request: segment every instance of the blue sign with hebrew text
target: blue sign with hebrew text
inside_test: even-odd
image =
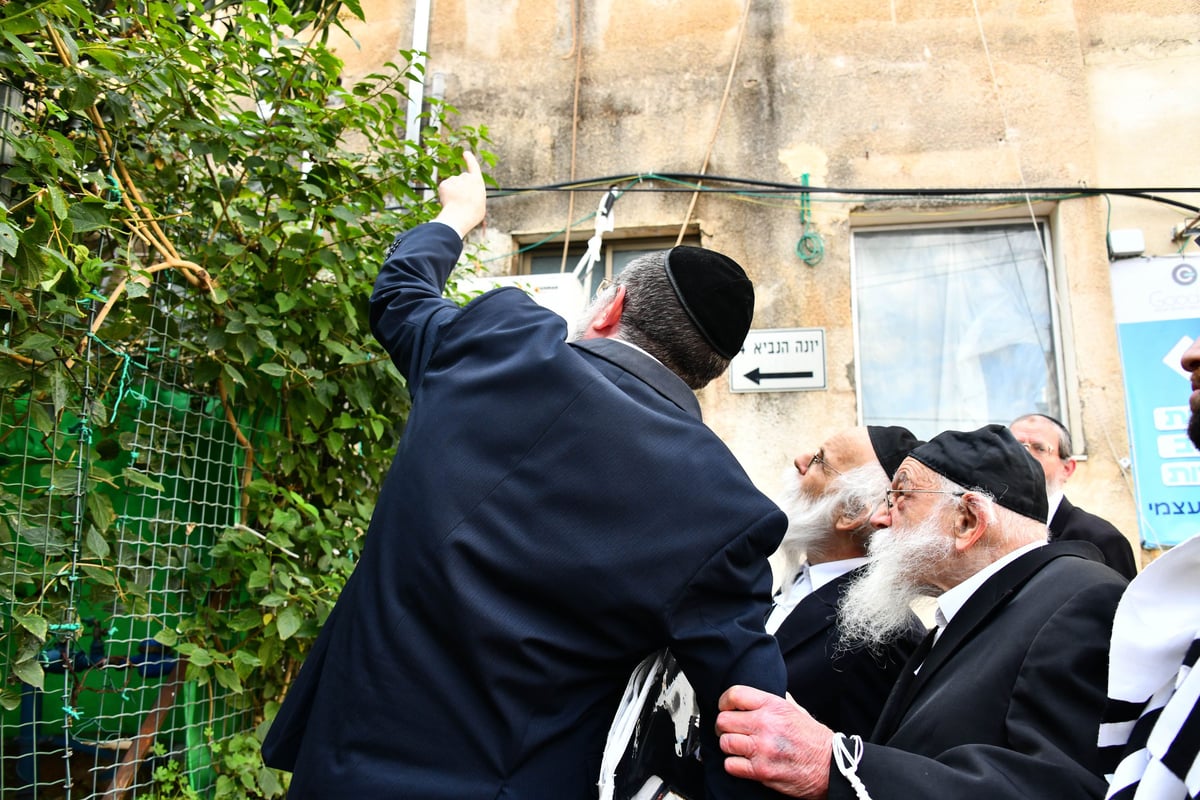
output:
[[[1181,356],[1200,334],[1200,262],[1177,258],[1139,258],[1113,262],[1111,268],[1114,305],[1124,378],[1140,540],[1146,548],[1172,547],[1200,532],[1200,453],[1187,436],[1191,390],[1190,376],[1180,365]]]

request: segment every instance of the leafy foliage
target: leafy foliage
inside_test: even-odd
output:
[[[117,561],[120,512],[112,497],[161,487],[145,468],[137,439],[115,425],[117,406],[131,400],[121,372],[168,335],[184,383],[195,397],[218,398],[228,437],[241,449],[238,512],[203,559],[191,559],[185,587],[193,602],[176,620],[162,616],[155,637],[187,660],[186,678],[237,693],[259,721],[269,719],[355,563],[379,481],[389,465],[409,404],[402,380],[369,335],[365,304],[382,252],[397,231],[429,218],[425,188],[486,140],[486,130],[452,126],[453,108],[431,101],[420,148],[403,138],[407,84],[422,77],[416,53],[402,52],[384,69],[343,86],[341,62],[325,43],[343,13],[362,18],[358,3],[253,1],[220,4],[9,0],[0,4],[0,77],[23,93],[19,129],[4,138],[14,157],[0,169],[5,197],[0,209],[0,390],[21,401],[4,407],[11,426],[37,432],[51,465],[36,491],[16,497],[3,486],[32,486],[17,460],[0,460],[0,570],[6,576],[0,674],[40,686],[39,651],[73,610],[68,584],[82,577],[94,600],[115,596],[133,613],[149,614],[143,599],[151,580]],[[222,797],[276,796],[282,788],[237,738],[219,763],[235,773]],[[159,788],[181,784],[176,773],[163,771]]]

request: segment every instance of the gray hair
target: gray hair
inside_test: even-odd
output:
[[[1057,433],[1057,441],[1058,457],[1062,460],[1068,460],[1073,452],[1070,432],[1064,424],[1054,417],[1041,413],[1031,413],[1022,416],[1013,421],[1008,427],[1027,420],[1038,418],[1048,421],[1053,425]]]
[[[996,504],[995,499],[991,492],[980,487],[968,488],[961,485],[940,474],[935,473],[937,478],[938,490],[948,493],[941,496],[941,505],[952,505],[963,502],[971,506],[977,515],[981,517],[990,525],[996,525],[998,521],[997,511],[1000,507]],[[969,492],[971,497],[962,497]]]
[[[966,502],[977,515],[985,520],[995,531],[989,542],[989,547],[1007,552],[1038,540],[1045,541],[1048,537],[1048,531],[1045,524],[998,504],[991,492],[977,487],[968,489],[938,474],[940,490],[958,493],[969,493],[964,498],[948,494],[942,496],[943,503],[949,505],[958,502]]]
[[[616,333],[617,337],[644,350],[669,368],[694,390],[701,389],[726,370],[730,361],[716,352],[696,327],[681,304],[670,283],[665,266],[665,250],[640,256],[629,263],[617,277],[616,284],[626,288],[624,310]]]
[[[844,472],[831,482],[831,489],[836,492],[841,505],[841,514],[851,518],[861,518],[861,522],[852,533],[857,536],[868,537],[875,529],[871,521],[872,512],[876,510],[882,502],[890,481],[879,462],[869,462]]]

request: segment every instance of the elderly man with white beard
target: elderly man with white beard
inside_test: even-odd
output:
[[[717,728],[728,771],[794,797],[890,800],[935,797],[999,800],[1102,798],[1106,787],[1095,738],[1105,700],[1108,639],[1125,580],[1101,563],[1099,551],[1087,542],[1046,543],[1047,503],[1043,471],[1005,426],[989,425],[972,432],[947,431],[914,449],[898,470],[874,522],[885,529],[872,538],[868,567],[846,592],[839,621],[845,634],[868,642],[886,641],[901,625],[910,602],[920,595],[937,597],[936,627],[913,655],[891,693],[868,743],[832,730],[794,703],[742,686],[732,687],[721,697]]]
[[[783,496],[778,501],[788,517],[789,527],[774,558],[781,580],[765,629],[776,636],[787,669],[789,694],[814,717],[834,730],[865,735],[871,732],[902,667],[927,631],[911,611],[904,609],[887,637],[869,642],[846,636],[838,622],[838,607],[847,587],[865,571],[868,544],[877,530],[871,519],[900,463],[920,441],[907,429],[897,426],[869,426],[846,429],[828,438],[815,452],[801,452],[785,476]]]
[[[776,636],[787,670],[788,693],[815,717],[836,730],[870,733],[901,669],[926,632],[916,615],[908,611],[887,640],[866,645],[844,639],[836,623],[838,604],[847,584],[865,569],[867,546],[876,529],[871,520],[897,468],[919,440],[907,429],[897,426],[871,426],[846,429],[826,439],[817,449],[800,452],[785,472],[779,504],[788,516],[789,527],[773,558],[777,589],[765,629]],[[643,702],[636,725],[637,739],[612,743],[624,749],[624,757],[614,768],[614,800],[634,797],[703,798],[704,778],[695,748],[699,719],[686,681],[669,655],[663,657],[656,688]]]

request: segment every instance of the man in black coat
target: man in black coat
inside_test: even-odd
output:
[[[776,636],[787,670],[789,694],[817,719],[839,732],[869,734],[904,664],[926,632],[916,615],[910,615],[910,627],[876,648],[844,641],[836,621],[838,605],[845,587],[863,572],[869,539],[876,529],[870,521],[901,461],[920,440],[899,425],[849,428],[826,439],[816,451],[801,452],[787,472],[780,505],[788,515],[789,527],[775,556],[780,583],[765,628]],[[621,711],[639,714],[629,742],[619,739],[611,745],[623,748],[623,757],[614,765],[615,799],[645,797],[652,787],[675,793],[666,797],[703,797],[704,777],[694,751],[699,731],[709,722],[697,715],[691,692],[674,659],[666,655],[654,676],[655,685],[639,709]]]
[[[908,627],[875,648],[846,641],[837,622],[838,607],[848,586],[864,572],[869,541],[876,529],[870,521],[900,463],[920,440],[900,426],[869,426],[847,429],[829,438],[814,452],[801,453],[780,503],[789,518],[789,529],[776,555],[782,570],[781,587],[766,626],[776,637],[787,668],[789,694],[812,715],[837,732],[867,734],[872,730],[902,667],[927,631],[913,614]]]
[[[917,797],[969,798],[973,800],[1086,799],[1102,798],[1105,787],[1095,737],[1104,704],[1108,639],[1125,580],[1098,561],[1099,555],[1087,542],[1045,543],[1046,496],[1043,472],[1004,426],[991,425],[972,432],[947,431],[914,450],[895,476],[887,503],[875,519],[885,529],[873,537],[868,575],[848,591],[840,622],[848,633],[867,640],[885,638],[897,627],[913,595],[937,596],[937,627],[915,653],[892,692],[868,744],[835,733],[795,705],[747,687],[733,687],[723,695],[717,723],[730,774],[755,778],[788,795],[807,798],[864,798],[906,800]]]
[[[1091,542],[1101,551],[1104,562],[1128,579],[1132,579],[1137,574],[1137,567],[1131,543],[1116,527],[1106,520],[1072,504],[1064,494],[1065,484],[1075,472],[1077,463],[1072,455],[1072,446],[1069,432],[1061,422],[1044,414],[1028,414],[1012,422],[1009,427],[1015,437],[1042,466],[1046,478],[1049,512],[1050,541],[1081,540]]]
[[[407,382],[413,407],[376,506],[361,558],[272,725],[262,749],[267,765],[293,771],[290,800],[309,798],[594,798],[605,734],[628,674],[644,656],[668,645],[676,654],[711,720],[722,689],[744,682],[783,695],[785,673],[776,643],[762,628],[770,597],[770,570],[764,554],[774,550],[786,527],[785,516],[752,483],[728,449],[701,421],[694,391],[724,371],[749,329],[754,304],[751,282],[733,260],[706,249],[683,247],[637,259],[596,300],[570,344],[564,322],[516,288],[500,288],[459,307],[441,294],[468,232],[483,220],[486,194],[479,166],[467,153],[467,171],[441,183],[439,217],[400,236],[387,253],[371,299],[371,328]],[[704,735],[713,797],[752,796],[763,787],[726,776],[711,728]]]

